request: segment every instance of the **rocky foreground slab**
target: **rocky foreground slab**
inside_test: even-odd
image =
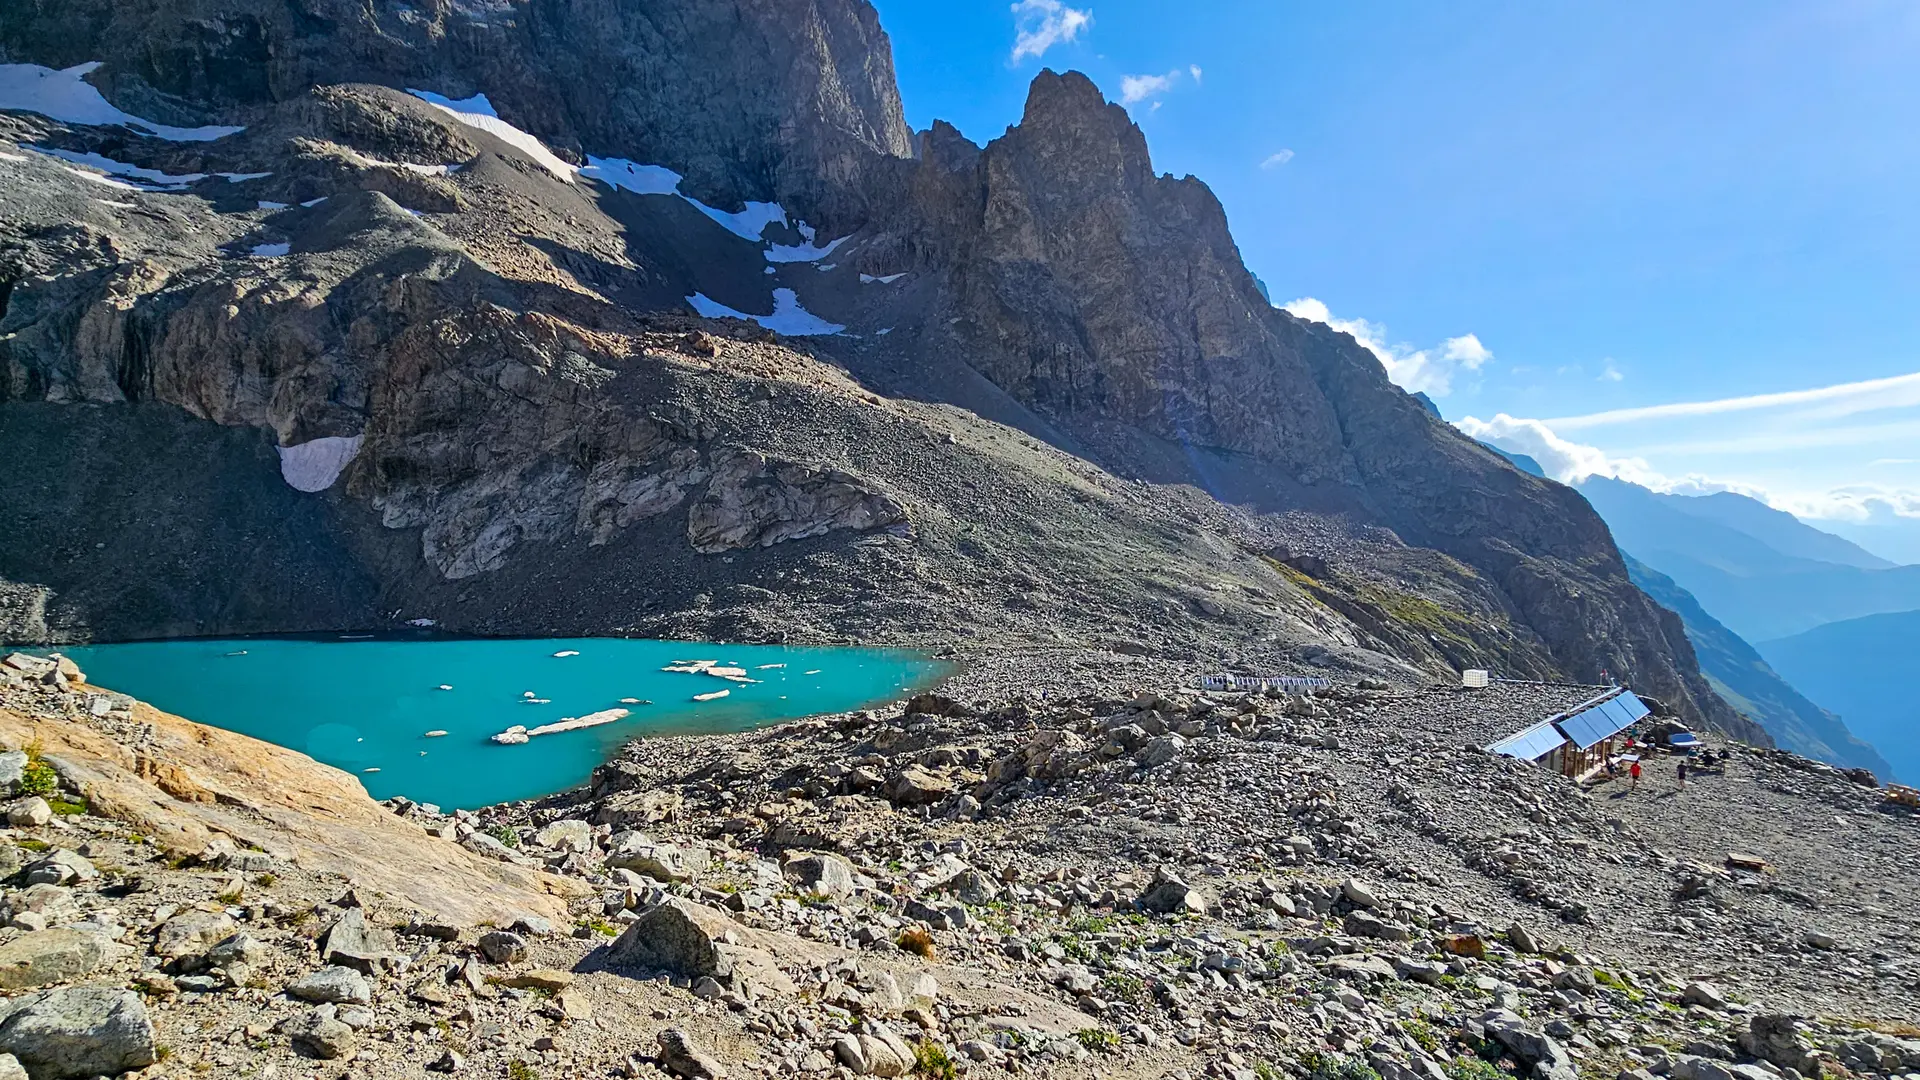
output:
[[[1304,1080],[1498,1080],[1498,1076],[1778,1080],[1905,1075],[1920,1070],[1915,817],[1849,776],[1786,754],[1735,748],[1724,773],[1588,789],[1467,747],[1462,732],[1531,715],[1553,689],[1415,692],[1345,688],[1295,700],[1145,691],[917,698],[904,708],[804,721],[753,734],[639,742],[597,772],[591,786],[540,802],[451,815],[397,798],[384,806],[318,782],[330,771],[281,750],[271,760],[339,802],[196,801],[192,790],[227,790],[217,753],[263,753],[242,740],[105,698],[67,673],[0,675],[0,782],[12,796],[0,859],[7,880],[0,951],[0,1077],[186,1076],[365,1077],[823,1076],[1300,1077]],[[256,850],[209,807],[308,838]],[[86,747],[126,746],[134,764],[110,776]],[[206,748],[186,788],[171,735]],[[365,832],[351,853],[324,843],[344,819]]]

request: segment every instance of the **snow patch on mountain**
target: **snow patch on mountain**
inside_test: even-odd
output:
[[[240,132],[244,127],[214,126],[186,128],[154,123],[124,112],[107,101],[84,77],[102,66],[98,61],[58,70],[31,64],[0,64],[0,109],[34,112],[63,123],[97,126],[121,125],[163,140],[186,142],[210,141]]]
[[[39,154],[57,159],[79,167],[69,169],[84,177],[126,189],[142,191],[161,191],[178,190],[206,178],[206,174],[198,173],[175,175],[118,161],[96,153],[84,153],[55,148],[28,145],[24,148]]]
[[[780,288],[773,291],[774,311],[769,315],[754,315],[741,312],[697,292],[686,299],[696,312],[707,318],[735,318],[752,321],[767,329],[786,336],[817,336],[842,334],[846,329],[844,325],[831,323],[807,311],[801,304],[794,289]]]
[[[477,94],[466,99],[454,100],[433,92],[409,88],[408,93],[443,111],[461,123],[487,133],[516,148],[564,182],[572,183],[579,169],[554,155],[537,137],[500,119],[485,94]]]
[[[292,487],[303,492],[319,492],[331,487],[358,452],[364,439],[364,435],[322,437],[293,446],[277,447],[283,479]]]

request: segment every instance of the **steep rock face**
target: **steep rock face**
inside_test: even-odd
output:
[[[433,91],[457,99],[485,93],[502,117],[575,158],[590,154],[666,165],[687,174],[689,190],[718,205],[773,199],[830,224],[859,212],[863,177],[877,160],[911,153],[886,37],[870,4],[862,0],[432,0],[419,3],[347,0],[21,0],[0,10],[0,59],[59,67],[103,61],[93,80],[110,99],[141,116],[188,119],[211,114],[243,116],[319,86],[357,81]]]
[[[1127,646],[1322,661],[1329,641],[1442,671],[1482,656],[1525,675],[1622,676],[1715,722],[1730,719],[1699,678],[1680,627],[1631,586],[1605,529],[1576,496],[1519,472],[1456,434],[1396,388],[1357,342],[1275,311],[1241,264],[1220,205],[1201,182],[1155,176],[1141,133],[1081,75],[1041,75],[1022,124],[984,149],[936,127],[909,161],[882,39],[865,5],[511,4],[475,7],[139,3],[106,8],[84,1],[70,12],[30,3],[0,20],[9,56],[46,64],[103,57],[117,99],[169,120],[248,120],[247,133],[191,147],[0,117],[8,139],[123,154],[170,172],[272,174],[238,187],[217,179],[121,205],[50,160],[19,154],[2,166],[19,197],[0,207],[0,277],[11,291],[0,355],[0,403],[168,404],[205,423],[270,431],[286,483],[328,505],[329,541],[315,571],[373,585],[382,611],[424,607],[445,623],[497,629],[633,627],[635,606],[677,602],[711,628],[716,593],[750,606],[804,591],[843,627],[892,631],[880,611],[934,632],[1023,610]],[[843,245],[836,261],[788,265],[678,199],[567,182],[531,155],[392,90],[422,82],[451,96],[486,91],[504,115],[568,151],[663,135],[669,150],[609,149],[690,170],[702,195],[790,198]],[[758,346],[765,332],[732,323],[726,343],[675,340],[686,320],[640,318],[699,294],[763,312],[773,283],[862,336],[814,339],[822,356]],[[1312,553],[1343,573],[1297,581],[1268,552],[1296,532],[1336,538]],[[65,589],[75,582],[50,538],[20,581]],[[210,76],[244,60],[270,75],[260,88]],[[980,419],[985,414],[1081,455],[1071,459]],[[893,402],[860,385],[879,365],[892,367]],[[1147,498],[1111,474],[1163,481]],[[858,545],[827,543],[833,532],[882,533]],[[388,87],[309,84],[349,76]]]
[[[981,150],[944,127],[926,133],[921,161],[880,220],[883,246],[919,259],[947,285],[923,332],[927,356],[959,357],[1004,390],[1062,425],[1116,466],[1138,459],[1137,432],[1174,444],[1193,465],[1182,478],[1231,499],[1220,473],[1251,472],[1269,510],[1293,500],[1334,508],[1390,527],[1409,543],[1451,554],[1476,569],[1549,648],[1561,671],[1576,678],[1626,677],[1724,727],[1738,720],[1699,675],[1681,625],[1634,588],[1604,524],[1572,490],[1521,473],[1448,427],[1389,381],[1377,359],[1350,337],[1274,310],[1239,258],[1220,205],[1202,182],[1155,175],[1142,132],[1083,75],[1046,72],[1035,79],[1022,123]],[[1219,472],[1207,467],[1195,451],[1239,459]]]
[[[1242,265],[1221,207],[1202,183],[1155,176],[1142,132],[1083,75],[1045,73],[1035,79],[1022,123],[980,151],[946,127],[924,139],[924,160],[891,224],[949,277],[941,311],[927,322],[931,351],[960,357],[1021,400],[1069,422],[1113,419],[1171,441],[1236,451],[1287,463],[1300,481],[1341,483],[1354,476],[1340,449],[1335,417],[1320,394],[1299,392],[1313,381],[1299,357],[1281,348],[1261,313],[1266,306]]]

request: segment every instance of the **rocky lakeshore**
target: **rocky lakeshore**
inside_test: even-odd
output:
[[[1504,683],[1480,692],[1364,681],[1300,698],[1195,693],[1153,662],[1087,657],[1077,676],[1022,690],[1020,660],[981,658],[942,691],[882,710],[815,718],[748,734],[639,741],[601,768],[590,786],[537,802],[448,815],[399,799],[375,805],[347,775],[254,742],[312,790],[344,785],[338,804],[276,807],[185,760],[169,732],[204,730],[84,683],[77,669],[22,660],[0,669],[0,779],[13,794],[0,858],[9,874],[0,940],[0,1044],[34,1079],[104,1075],[273,1077],[992,1076],[1495,1080],[1501,1075],[1696,1080],[1903,1076],[1920,1069],[1917,818],[1853,776],[1779,751],[1734,745],[1726,769],[1679,784],[1657,762],[1635,791],[1623,781],[1590,789],[1469,747],[1486,731],[1538,717],[1586,688]],[[361,830],[356,863],[288,838],[345,817]],[[86,754],[101,735],[127,749],[130,778]]]

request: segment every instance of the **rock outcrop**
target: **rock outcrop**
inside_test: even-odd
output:
[[[77,720],[49,721],[0,708],[0,744],[13,748],[33,745],[95,813],[123,822],[179,856],[219,861],[249,849],[313,872],[337,874],[398,905],[437,919],[472,923],[492,918],[508,925],[522,914],[564,919],[566,901],[579,887],[540,873],[481,858],[399,819],[369,799],[356,778],[300,754],[220,729],[204,727],[137,703],[119,724],[128,737],[117,738],[98,725]],[[18,985],[32,985],[45,972],[89,963],[89,942],[76,939],[57,951],[42,950],[6,975]],[[234,929],[229,922],[180,930],[177,954],[196,953]]]

